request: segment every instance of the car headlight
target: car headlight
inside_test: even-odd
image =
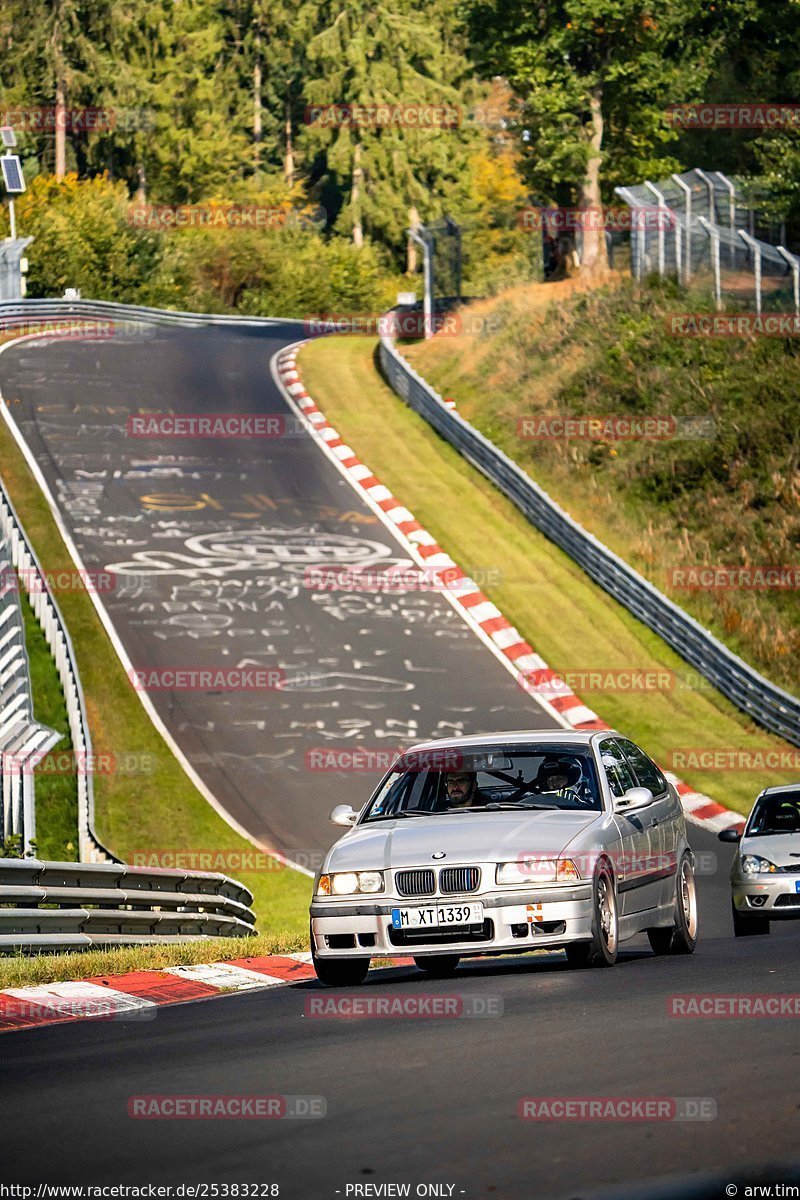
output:
[[[779,870],[772,862],[756,855],[746,854],[742,856],[741,862],[742,872],[748,875],[768,873],[774,873]]]
[[[364,871],[362,872],[345,872],[321,875],[317,887],[317,895],[327,896],[332,895],[340,896],[381,893],[384,889],[384,882],[383,871]]]
[[[546,859],[535,856],[521,856],[514,861],[496,864],[496,881],[498,885],[555,882],[574,882],[580,880],[580,872],[572,859]]]

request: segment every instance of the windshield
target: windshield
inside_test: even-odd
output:
[[[796,792],[781,793],[764,796],[757,802],[749,821],[745,836],[754,836],[787,833],[800,833],[800,790]]]
[[[423,755],[414,760],[412,751],[404,755],[378,789],[363,819],[369,821],[448,814],[454,817],[467,812],[481,813],[506,810],[533,811],[544,809],[598,811],[602,808],[593,759],[586,747],[565,746],[539,747],[499,747],[457,751],[448,748],[446,760],[432,764]]]

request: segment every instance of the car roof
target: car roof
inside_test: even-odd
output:
[[[763,789],[759,794],[757,799],[761,799],[762,797],[800,791],[800,782],[792,784],[777,785]]]
[[[564,729],[560,730],[529,730],[499,731],[495,733],[428,740],[405,748],[403,754],[411,752],[468,747],[496,746],[500,743],[511,745],[520,745],[539,744],[543,746],[568,743],[589,746],[594,738],[601,736],[615,736],[615,730],[581,730]]]

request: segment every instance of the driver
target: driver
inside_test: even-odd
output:
[[[452,771],[445,774],[445,791],[448,808],[464,808],[482,806],[487,802],[487,797],[478,789],[476,773],[467,771]]]
[[[546,758],[539,767],[534,785],[538,792],[554,793],[565,798],[575,799],[578,795],[578,786],[582,777],[582,772],[580,767],[574,759],[560,756]]]

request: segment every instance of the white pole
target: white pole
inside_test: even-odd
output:
[[[782,244],[776,247],[778,251],[789,265],[792,273],[793,285],[793,292],[795,313],[800,315],[800,259],[796,256],[788,251]]]
[[[752,250],[754,255],[756,312],[760,315],[762,306],[761,285],[761,247],[759,242],[743,230],[739,230],[739,235],[742,239]]]
[[[644,186],[648,188],[656,197],[658,204],[658,252],[659,276],[663,279],[665,272],[665,237],[664,233],[665,215],[668,210],[664,196],[650,181],[646,180]]]
[[[671,176],[674,183],[684,191],[685,202],[686,242],[684,260],[683,283],[688,286],[691,276],[691,226],[692,192],[690,187],[677,173]]]
[[[710,238],[712,251],[711,255],[714,278],[714,291],[717,310],[721,310],[722,305],[721,296],[721,280],[719,246],[719,232],[716,226],[703,217],[699,217],[699,222]]]

